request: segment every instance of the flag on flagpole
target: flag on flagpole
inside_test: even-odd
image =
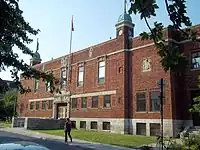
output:
[[[71,26],[71,30],[74,31],[73,19],[73,15],[72,17]]]

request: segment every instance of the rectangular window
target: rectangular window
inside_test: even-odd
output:
[[[142,93],[137,93],[136,96],[136,106],[137,104],[136,108],[137,106],[137,112],[142,112],[146,111],[146,97],[144,92]]]
[[[146,123],[136,123],[136,134],[139,135],[145,135],[146,137]]]
[[[86,129],[86,121],[80,121],[80,128],[85,129]]]
[[[107,108],[111,107],[111,96],[109,95],[105,95],[104,98],[104,107],[108,107]]]
[[[110,122],[103,122],[103,130],[110,130]]]
[[[71,121],[72,125],[72,128],[75,129],[76,129],[76,121]]]
[[[92,99],[92,108],[98,108],[98,96],[93,96]]]
[[[87,108],[87,97],[82,97],[81,100],[81,108]]]
[[[72,108],[77,108],[77,98],[72,98]]]
[[[96,121],[92,121],[91,124],[91,129],[97,129],[97,122]]]
[[[78,85],[79,87],[83,86],[84,76],[84,67],[82,63],[78,68]]]
[[[64,89],[66,86],[66,82],[67,84],[66,80],[67,82],[67,69],[68,68],[64,67],[62,68],[61,69],[61,89]]]
[[[30,110],[33,110],[34,108],[34,102],[30,102]]]
[[[192,58],[191,59],[192,62],[190,63],[192,64],[191,68],[194,69],[200,69],[200,51],[196,52],[193,52],[191,55]]]
[[[39,81],[40,80],[34,79],[34,92],[37,92],[38,91]]]
[[[64,68],[61,68],[61,78],[62,78],[66,79],[67,77],[67,71],[66,67],[62,67]]]
[[[42,101],[42,110],[46,110],[46,101]]]
[[[49,100],[48,103],[48,109],[52,109],[53,107],[53,100]]]
[[[160,124],[158,123],[150,123],[150,136],[155,136],[160,135]]]
[[[160,91],[151,91],[150,94],[150,111],[155,112],[160,111]]]
[[[51,89],[50,82],[47,82],[46,85],[46,90],[48,93]]]
[[[36,101],[36,110],[40,109],[39,108],[39,106],[40,102],[38,101]]]
[[[99,61],[98,64],[98,82],[100,83],[104,83],[105,81],[105,61]]]

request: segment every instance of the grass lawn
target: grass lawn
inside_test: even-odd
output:
[[[72,130],[72,134],[71,132],[73,138],[88,141],[101,143],[114,145],[128,147],[133,147],[138,146],[145,145],[153,143],[156,143],[156,138],[154,137],[143,136],[133,135],[129,135],[117,134],[105,132],[90,131],[80,130]],[[50,134],[61,136],[64,136],[64,131],[62,130],[32,130],[35,131]]]
[[[7,127],[11,127],[11,122],[0,122],[0,126]]]

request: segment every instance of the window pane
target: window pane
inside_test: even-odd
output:
[[[105,67],[100,67],[99,70],[99,78],[104,78],[105,76]]]
[[[136,123],[136,134],[138,135],[142,135],[146,136],[146,123]]]
[[[160,124],[158,123],[150,123],[150,136],[155,136],[160,135]]]
[[[192,69],[196,69],[200,68],[200,57],[199,52],[195,52],[193,53],[192,54]]]
[[[84,71],[84,67],[79,67],[79,72],[83,72]]]
[[[38,89],[39,82],[38,84],[39,81],[36,79],[34,79],[34,91],[36,92]]]
[[[53,100],[49,100],[49,102],[48,109],[52,109],[53,105]]]
[[[150,94],[150,111],[160,111],[160,92],[158,91],[151,91]]]
[[[91,124],[91,129],[97,129],[97,122],[96,121],[92,121]]]
[[[86,121],[80,121],[80,128],[82,128],[86,129]]]
[[[87,99],[88,98],[84,97],[80,99],[82,100],[81,107],[83,108],[87,108]]]
[[[46,91],[50,91],[51,90],[50,83],[51,82],[47,82],[46,85]]]
[[[106,95],[105,97],[104,95],[104,107],[111,107],[111,104],[110,95]]]
[[[42,101],[42,110],[46,110],[46,101]]]
[[[79,72],[78,79],[79,83],[80,82],[82,81],[83,83],[83,78],[84,72]]]
[[[40,109],[39,108],[39,106],[40,102],[38,100],[36,103],[36,110]]]
[[[72,100],[72,108],[77,108],[77,100],[78,99],[74,98]]]
[[[67,72],[66,68],[62,68],[61,71],[61,76],[62,78],[66,78],[67,74]]]
[[[92,107],[96,107],[94,108],[98,107],[98,96],[94,96],[93,98],[92,96]]]
[[[34,102],[30,102],[30,110],[33,110],[34,108]]]
[[[103,122],[103,126],[102,129],[105,130],[110,130],[110,122]]]
[[[137,110],[138,112],[142,111],[146,111],[146,100],[145,93],[137,93],[136,96],[136,106],[137,104],[136,108],[137,106]]]

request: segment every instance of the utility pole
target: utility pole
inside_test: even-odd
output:
[[[163,150],[164,145],[163,140],[163,78],[161,78],[161,91],[160,98],[160,102],[161,108],[160,106],[161,113],[160,111],[161,119],[161,136],[162,146],[162,150]]]
[[[68,60],[67,75],[67,83],[68,89],[67,89],[69,92],[69,96],[68,94],[69,98],[68,101],[69,99],[67,106],[68,114],[68,118],[72,117],[71,116],[71,109],[70,111],[71,107],[71,97],[70,82],[70,75],[72,74],[70,74],[72,70],[71,71],[71,66],[72,60],[71,62],[72,57],[71,59],[72,55],[71,56],[72,45],[72,35],[74,34],[72,34],[74,30],[73,20],[73,16],[72,14],[71,27],[70,42],[69,55]]]
[[[162,141],[161,145],[162,143],[161,148],[163,150],[164,146],[163,137],[164,136],[163,133],[164,130],[163,125],[163,119],[164,115],[163,110],[163,99],[164,95],[163,97],[164,93],[163,95],[164,91],[165,81],[163,79],[162,77],[158,82],[158,86],[160,89],[160,113],[161,123],[160,127],[161,137],[161,143]]]

